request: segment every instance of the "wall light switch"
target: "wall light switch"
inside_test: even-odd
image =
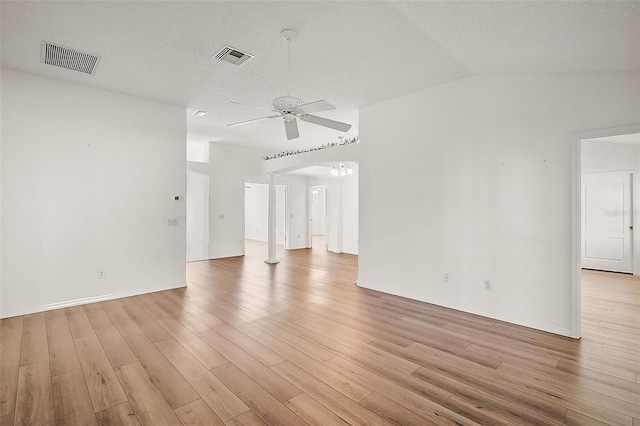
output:
[[[224,220],[225,218],[224,214],[220,214],[219,217],[220,220]]]
[[[176,218],[169,218],[167,222],[167,226],[173,227],[178,226],[178,219]]]

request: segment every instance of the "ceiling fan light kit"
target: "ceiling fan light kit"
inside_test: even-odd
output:
[[[290,96],[277,97],[273,102],[273,105],[276,110],[281,110],[283,111],[290,110],[305,104],[303,100]]]
[[[353,175],[353,169],[349,166],[345,166],[345,164],[341,163],[340,162],[337,166],[333,166],[330,172],[331,176],[338,176],[343,177],[349,175]]]
[[[334,109],[336,108],[326,101],[322,100],[306,103],[301,99],[288,95],[276,98],[272,104],[274,109],[263,108],[231,101],[235,104],[251,106],[255,108],[268,110],[279,114],[244,121],[230,124],[227,126],[236,126],[263,120],[281,117],[283,118],[286,135],[288,140],[294,139],[299,137],[299,133],[296,118],[300,118],[302,121],[344,132],[348,131],[352,126],[349,124],[309,114]],[[281,30],[281,36],[288,46],[296,38],[296,32],[290,29]]]

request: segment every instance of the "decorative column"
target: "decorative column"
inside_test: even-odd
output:
[[[276,185],[275,181],[277,174],[268,174],[269,182],[269,193],[268,216],[268,258],[264,261],[269,264],[273,264],[280,263],[276,256]]]

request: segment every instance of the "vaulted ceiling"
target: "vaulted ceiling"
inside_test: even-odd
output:
[[[391,1],[226,1],[84,1],[54,2],[1,1],[1,55],[3,67],[183,106],[190,110],[206,110],[209,114],[203,117],[188,116],[188,141],[215,141],[276,151],[301,148],[333,141],[344,134],[307,123],[299,123],[301,138],[287,142],[280,118],[229,128],[230,123],[268,115],[266,111],[230,103],[234,101],[269,108],[274,98],[288,94],[310,101],[325,99],[338,108],[317,115],[355,124],[346,136],[357,135],[358,109],[364,106],[474,74],[487,73],[640,71],[640,2],[615,1],[540,2],[478,1],[471,2]],[[101,56],[94,76],[45,65],[40,60],[41,41],[44,40]],[[240,68],[211,58],[225,45],[250,53],[256,57]],[[291,44],[289,68],[287,64],[287,47],[279,32],[287,27],[295,30],[299,37]]]

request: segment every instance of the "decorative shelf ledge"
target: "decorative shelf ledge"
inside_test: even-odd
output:
[[[262,158],[265,160],[269,160],[286,157],[288,156],[306,153],[345,145],[359,142],[359,138],[360,137],[356,136],[352,138],[345,138],[341,137],[339,142],[332,142],[318,146],[314,146],[308,149],[304,149],[285,151],[271,155],[267,155]]]

